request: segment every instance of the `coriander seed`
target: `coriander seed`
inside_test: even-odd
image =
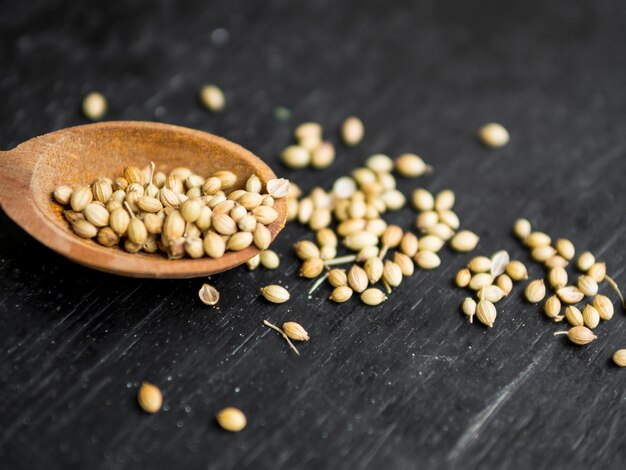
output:
[[[342,140],[344,144],[351,147],[359,144],[363,138],[364,134],[364,126],[361,120],[354,116],[350,116],[342,123],[340,132]]]
[[[527,286],[525,290],[525,296],[527,301],[531,303],[537,303],[541,301],[545,297],[546,293],[545,285],[543,280],[539,279],[530,282]]]
[[[220,296],[219,291],[213,286],[208,283],[203,284],[198,293],[200,300],[206,305],[212,306],[217,304],[219,300]]]
[[[96,92],[91,92],[84,97],[82,104],[82,111],[84,116],[88,119],[92,121],[98,121],[102,119],[106,113],[107,109],[107,101],[105,97],[100,93]]]
[[[283,287],[278,285],[269,285],[261,288],[261,294],[269,301],[273,303],[283,303],[289,300],[290,296],[289,292]]]
[[[499,148],[505,146],[509,142],[510,138],[508,130],[503,126],[501,124],[492,122],[484,125],[478,130],[478,136],[481,142],[486,146],[492,148]]]
[[[477,305],[475,301],[470,297],[466,297],[468,298],[465,298],[462,305],[462,309],[463,313],[467,316],[470,323],[473,323],[473,318],[476,312]]]
[[[228,407],[223,409],[217,413],[216,418],[219,425],[225,430],[231,432],[239,432],[245,428],[247,424],[247,419],[244,413],[240,410],[236,408],[232,407]]]
[[[345,285],[341,285],[343,286],[338,286],[334,289],[329,298],[333,301],[337,303],[341,303],[345,302],[350,299],[354,291],[349,287]]]
[[[577,345],[584,345],[588,344],[598,338],[591,330],[584,326],[574,326],[567,331],[563,331],[554,333],[554,336],[565,334],[571,342]]]
[[[199,98],[201,103],[204,107],[212,112],[216,113],[222,111],[224,107],[225,103],[225,99],[223,91],[219,87],[212,84],[203,86],[200,91]]]
[[[145,382],[143,382],[138,392],[137,397],[139,406],[147,413],[157,413],[161,408],[163,400],[162,394],[159,388],[152,384]]]
[[[572,305],[568,305],[565,310],[565,317],[568,322],[573,326],[584,326],[584,319],[581,311],[576,307]]]
[[[496,309],[493,303],[487,300],[480,300],[477,305],[476,310],[476,318],[482,323],[490,328],[492,328],[496,319],[497,313]]]
[[[626,367],[626,349],[620,349],[613,354],[612,358],[615,364],[620,367]]]
[[[361,301],[367,305],[374,306],[378,305],[387,299],[384,293],[380,290],[376,288],[369,288],[362,292],[361,297]]]

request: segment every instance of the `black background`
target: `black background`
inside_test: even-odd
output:
[[[381,306],[367,309],[357,301],[337,306],[327,301],[327,287],[309,298],[290,245],[310,233],[295,225],[288,226],[274,246],[283,259],[279,272],[239,269],[211,278],[223,296],[218,309],[206,308],[196,297],[203,279],[168,281],[126,279],[92,271],[71,263],[35,242],[3,214],[0,218],[0,463],[1,469],[140,468],[566,468],[624,468],[626,373],[610,363],[613,351],[626,346],[624,311],[597,329],[598,341],[581,349],[551,335],[564,327],[547,321],[538,307],[523,303],[521,286],[499,305],[494,329],[468,324],[458,308],[466,293],[452,287],[452,276],[471,256],[442,251],[443,266],[434,272],[416,272]],[[244,145],[307,190],[349,172],[371,153],[416,151],[437,169],[431,176],[400,183],[405,192],[416,186],[455,189],[462,225],[482,235],[476,255],[507,248],[515,258],[530,261],[510,232],[513,220],[524,215],[549,234],[571,238],[579,251],[592,250],[621,284],[626,285],[625,260],[626,10],[624,2],[318,1],[314,2],[78,1],[1,2],[0,13],[0,147],[6,150],[35,135],[85,122],[78,111],[83,94],[97,89],[109,99],[108,120],[157,120],[214,132]],[[325,171],[282,169],[277,157],[299,121],[318,120],[335,141],[340,120],[353,113],[363,118],[367,136],[356,149],[339,148],[337,163]],[[313,337],[296,357],[279,336],[261,326],[262,320],[301,322]],[[495,119],[511,130],[511,145],[496,151],[484,149],[474,138],[477,127]],[[165,394],[165,409],[152,417],[136,406],[136,389],[143,379],[158,384]],[[249,426],[236,436],[219,430],[212,415],[228,404],[242,408],[249,418]],[[200,85],[217,82],[226,91],[227,107],[222,114],[212,115],[196,103]],[[259,299],[258,287],[277,281],[291,288],[292,301],[276,307]],[[410,227],[415,214],[408,208],[389,218]],[[284,124],[273,118],[276,105],[291,109],[292,119]],[[532,276],[541,276],[541,267],[529,263]]]

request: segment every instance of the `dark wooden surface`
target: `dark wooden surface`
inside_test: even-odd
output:
[[[330,305],[325,288],[309,299],[290,246],[307,231],[290,225],[274,244],[283,259],[280,272],[237,270],[211,278],[224,299],[217,310],[200,304],[196,294],[203,280],[147,281],[114,277],[74,265],[33,241],[3,214],[0,224],[0,469],[144,468],[374,468],[625,468],[626,373],[609,362],[614,349],[626,347],[626,324],[623,310],[597,329],[599,340],[580,349],[551,334],[561,328],[547,321],[538,308],[521,302],[521,287],[499,305],[499,317],[492,331],[467,323],[458,310],[465,293],[451,286],[452,274],[471,257],[444,251],[442,268],[410,277],[380,308],[365,308],[358,302]],[[438,2],[362,1],[274,2],[74,1],[2,2],[0,13],[0,146],[5,150],[32,136],[83,122],[77,110],[83,93],[99,89],[110,99],[109,119],[157,120],[215,132],[244,145],[307,189],[347,172],[371,153],[416,151],[437,168],[433,175],[401,187],[454,188],[463,225],[482,235],[477,254],[504,248],[526,262],[527,254],[509,234],[513,219],[524,215],[551,235],[571,238],[579,250],[591,249],[625,286],[626,16],[624,2]],[[350,113],[363,117],[367,130],[363,144],[353,150],[340,149],[338,161],[326,172],[284,170],[276,158],[296,124],[307,119],[322,122],[333,139],[341,119]],[[313,337],[297,358],[276,334],[261,326],[261,320],[301,322]],[[499,151],[485,150],[473,137],[478,125],[491,120],[503,121],[513,134],[510,145]],[[225,89],[229,105],[221,115],[210,115],[196,104],[196,92],[204,82],[216,82]],[[142,380],[158,383],[165,395],[165,409],[153,417],[141,413],[134,398]],[[235,436],[215,426],[213,413],[231,404],[247,413],[250,426]],[[293,301],[276,307],[259,299],[258,288],[276,280],[291,288]],[[283,124],[272,117],[275,106],[289,107],[293,119]],[[389,218],[409,225],[415,215],[408,209]],[[532,264],[531,275],[540,276],[541,268]]]

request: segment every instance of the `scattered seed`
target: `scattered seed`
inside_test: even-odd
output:
[[[584,298],[584,294],[575,286],[567,286],[557,290],[557,295],[561,301],[567,304],[575,304],[579,302]]]
[[[504,250],[500,250],[492,255],[491,259],[491,263],[490,270],[491,274],[494,278],[499,276],[505,272],[507,266],[510,261],[510,258],[508,252]]]
[[[260,263],[267,269],[277,269],[280,264],[280,259],[277,253],[272,250],[264,250],[258,255],[260,259]]]
[[[367,275],[364,269],[359,266],[355,264],[351,268],[348,273],[347,278],[348,285],[356,292],[361,293],[366,290],[369,282]]]
[[[479,321],[487,326],[491,328],[496,320],[497,312],[495,307],[493,303],[487,300],[482,300],[477,304],[476,311],[476,316]]]
[[[544,305],[544,311],[547,316],[552,319],[556,322],[562,321],[563,317],[560,315],[561,307],[561,302],[557,296],[553,295],[553,296],[549,297]]]
[[[489,123],[484,125],[479,129],[478,136],[483,144],[491,148],[499,148],[505,146],[509,142],[510,138],[508,130],[500,124],[496,123]]]
[[[217,413],[216,418],[219,425],[225,430],[231,432],[238,432],[242,430],[246,427],[247,423],[247,419],[244,413],[240,410],[236,408],[232,407],[228,407],[223,409]]]
[[[525,290],[525,296],[528,302],[532,303],[536,303],[541,301],[545,297],[546,293],[545,285],[543,280],[539,279],[530,282],[527,286]]]
[[[464,288],[468,286],[471,279],[472,279],[472,275],[469,269],[465,268],[460,270],[459,270],[456,275],[455,280],[456,285],[461,288]]]
[[[368,305],[374,306],[378,305],[388,298],[384,294],[381,290],[375,288],[369,288],[362,292],[361,297],[362,302]]]
[[[486,285],[479,289],[477,293],[477,297],[482,300],[487,300],[493,303],[496,303],[506,296],[506,293],[499,287],[495,285]]]
[[[213,112],[218,112],[223,109],[225,104],[225,100],[224,95],[222,91],[218,86],[214,85],[206,85],[201,88],[200,95],[200,101],[203,106],[209,110]]]
[[[593,254],[589,252],[583,252],[579,257],[577,261],[577,268],[582,272],[586,272],[593,266],[595,262],[595,258]]]
[[[527,246],[532,249],[543,246],[548,246],[551,244],[551,240],[550,236],[542,232],[536,231],[530,234],[526,240]]]
[[[426,164],[422,158],[414,154],[407,153],[399,156],[395,161],[395,166],[396,170],[401,176],[408,177],[418,177],[424,174],[432,171],[432,167]]]
[[[594,279],[589,276],[585,275],[581,275],[578,279],[577,287],[584,295],[589,296],[595,296],[598,291],[598,284]]]
[[[435,205],[435,201],[433,195],[428,191],[422,188],[418,188],[413,192],[412,199],[413,204],[416,209],[420,211],[429,211],[433,210]]]
[[[528,274],[527,270],[525,266],[522,262],[515,260],[508,262],[506,269],[506,274],[514,281],[520,281],[528,279]]]
[[[616,365],[620,367],[626,367],[626,349],[620,349],[613,354],[613,360]]]
[[[569,260],[573,259],[575,255],[575,248],[573,244],[570,240],[566,239],[557,239],[555,246],[557,251],[559,255],[563,257],[564,259]]]
[[[147,413],[157,413],[161,408],[163,400],[162,393],[158,387],[145,381],[141,386],[138,392],[137,398],[139,406]]]
[[[291,339],[297,341],[309,341],[309,336],[305,329],[299,324],[295,322],[287,322],[282,324],[282,328],[286,335]]]
[[[353,116],[349,117],[342,123],[340,132],[342,140],[344,144],[351,147],[359,144],[363,138],[364,134],[364,126],[361,120],[356,117]]]
[[[606,264],[601,262],[596,262],[591,266],[587,272],[588,276],[598,283],[602,282],[606,276]]]
[[[568,281],[568,275],[565,269],[561,267],[556,267],[551,269],[548,273],[548,281],[551,287],[557,290],[561,288],[566,286]]]
[[[598,338],[591,330],[584,326],[574,326],[567,331],[555,332],[554,336],[565,334],[572,343],[579,345],[584,345],[588,344]]]
[[[477,291],[486,286],[491,285],[493,281],[493,277],[488,273],[481,273],[473,275],[469,283],[469,288],[475,291]]]
[[[470,323],[473,323],[473,318],[476,312],[477,306],[476,302],[470,297],[466,297],[468,298],[465,298],[462,305],[462,309],[463,313],[467,316]]]
[[[440,258],[436,253],[428,251],[419,251],[414,258],[415,263],[422,269],[434,269],[440,266],[441,262]]]
[[[213,286],[209,284],[205,283],[200,289],[198,294],[200,299],[204,304],[212,306],[218,303],[220,296],[219,291]]]
[[[492,265],[492,260],[484,256],[477,256],[472,259],[467,265],[470,271],[475,273],[479,273],[490,272]]]
[[[269,301],[273,303],[283,303],[289,300],[290,296],[289,292],[283,287],[278,285],[269,285],[261,288],[261,294]]]
[[[583,317],[584,324],[590,329],[595,329],[598,325],[600,321],[600,317],[599,313],[597,309],[591,305],[587,304],[583,309],[582,313]]]
[[[614,308],[613,304],[608,297],[600,294],[598,294],[593,298],[592,304],[597,310],[601,319],[604,320],[610,320],[613,316],[614,312]]]
[[[578,308],[572,305],[568,305],[565,310],[565,317],[568,322],[573,326],[584,326],[584,319],[582,313]]]
[[[531,223],[526,219],[518,219],[514,224],[513,232],[516,237],[525,242],[531,233],[532,229]]]
[[[505,294],[506,295],[507,295],[511,292],[513,287],[513,283],[510,277],[506,274],[502,274],[496,278],[496,285],[502,289]]]
[[[82,111],[85,117],[90,120],[95,121],[101,120],[106,113],[108,107],[106,98],[100,93],[96,92],[91,92],[84,97],[82,104]]]
[[[354,291],[349,287],[345,285],[336,287],[331,294],[330,299],[335,302],[342,303],[350,299]]]
[[[467,252],[471,251],[475,248],[478,243],[479,239],[478,235],[468,230],[459,231],[452,239],[450,245],[455,251],[462,252]]]

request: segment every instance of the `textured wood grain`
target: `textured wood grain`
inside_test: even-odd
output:
[[[9,469],[134,468],[397,468],[624,469],[626,373],[609,363],[613,351],[626,346],[625,312],[597,328],[598,340],[581,349],[551,335],[561,327],[548,321],[537,307],[524,303],[520,286],[501,304],[494,329],[468,324],[458,308],[465,294],[452,286],[453,273],[471,257],[444,250],[440,270],[416,273],[381,307],[328,304],[326,286],[309,299],[290,245],[308,232],[298,226],[287,226],[274,244],[283,261],[279,272],[236,270],[210,278],[223,294],[219,309],[209,309],[196,300],[201,280],[155,281],[120,278],[79,267],[32,240],[5,216],[0,215],[0,467]],[[421,180],[399,182],[405,192],[418,184],[433,190],[454,188],[462,226],[480,233],[479,254],[504,249],[529,264],[532,277],[543,274],[509,233],[513,219],[523,215],[552,235],[570,237],[580,251],[589,249],[606,262],[619,284],[626,285],[625,142],[626,77],[623,2],[465,2],[242,2],[92,2],[81,4],[59,0],[26,2],[0,7],[0,94],[0,146],[6,150],[33,136],[83,122],[78,113],[81,95],[96,88],[109,97],[111,119],[157,120],[209,131],[239,143],[262,157],[274,170],[309,189],[346,173],[371,153],[416,151],[435,167],[435,173]],[[332,141],[344,116],[358,114],[366,125],[365,142],[352,150],[340,147],[336,163],[327,171],[286,171],[277,156],[299,121],[322,121]],[[277,334],[261,326],[262,319],[299,321],[312,336],[297,358]],[[511,131],[511,144],[498,151],[486,150],[473,136],[481,123],[500,120]],[[134,398],[143,379],[162,387],[166,408],[152,417],[140,412]],[[214,424],[213,413],[232,404],[248,414],[249,428],[234,436],[223,432]],[[223,114],[211,115],[196,104],[196,93],[206,81],[223,86],[228,101]],[[280,281],[294,293],[291,301],[276,307],[259,298],[258,287]],[[274,121],[273,108],[286,105],[294,115],[287,124]],[[408,225],[416,215],[407,208],[388,219]]]

